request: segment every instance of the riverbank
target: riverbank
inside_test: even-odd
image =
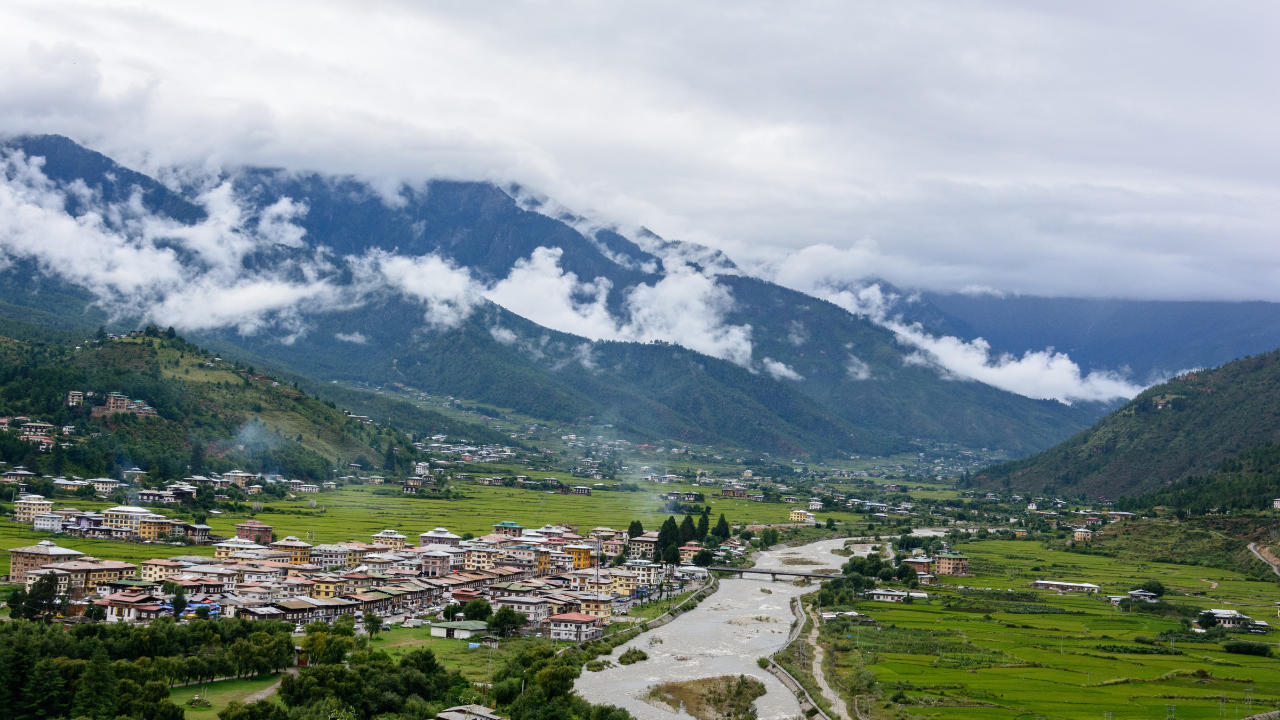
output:
[[[794,620],[790,606],[793,599],[817,586],[801,586],[785,581],[772,582],[766,578],[721,579],[719,589],[694,609],[675,618],[665,626],[644,633],[615,650],[615,655],[633,647],[648,653],[649,659],[634,665],[583,673],[574,687],[589,702],[615,704],[628,710],[639,720],[670,720],[672,713],[645,702],[641,697],[655,684],[731,675],[746,675],[764,682],[767,693],[755,701],[760,720],[789,720],[801,714],[799,703],[779,679],[759,667],[756,659],[774,653],[786,643]],[[848,558],[830,552],[843,547],[848,538],[834,538],[796,547],[780,547],[754,555],[756,569],[796,570],[838,569]],[[855,551],[867,552],[868,546],[858,546]]]

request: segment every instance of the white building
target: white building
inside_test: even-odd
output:
[[[524,613],[528,619],[529,624],[535,627],[541,627],[549,615],[549,604],[546,599],[526,596],[508,596],[494,600],[493,603],[498,609],[504,606],[511,607],[515,612]]]
[[[556,640],[563,640],[576,643],[590,642],[602,638],[601,618],[581,613],[566,613],[547,617],[547,623],[551,639]]]

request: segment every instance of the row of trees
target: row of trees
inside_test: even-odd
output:
[[[0,705],[13,720],[39,720],[62,717],[87,717],[96,720],[109,720],[124,715],[145,720],[181,720],[183,711],[168,700],[170,687],[176,683],[205,681],[220,677],[257,675],[287,667],[293,661],[293,647],[287,624],[235,620],[199,621],[177,626],[171,619],[161,619],[145,627],[122,623],[77,625],[66,631],[58,626],[20,620],[0,623]]]

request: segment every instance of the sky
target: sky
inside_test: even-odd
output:
[[[640,228],[723,251],[744,271],[831,301],[893,330],[911,361],[1033,397],[1091,400],[1133,396],[1141,387],[1117,373],[1089,373],[1052,347],[999,356],[982,340],[932,336],[885,313],[877,278],[909,290],[1133,299],[1280,300],[1279,166],[1280,5],[1258,2],[1126,4],[993,2],[599,3],[301,3],[11,2],[0,5],[0,134],[60,133],[161,179],[201,179],[208,221],[186,228],[122,205],[73,219],[61,211],[65,198],[26,158],[0,157],[0,244],[10,256],[25,255],[93,290],[105,304],[193,329],[234,326],[247,335],[269,328],[286,341],[308,330],[304,312],[351,306],[388,285],[422,301],[429,326],[460,322],[484,298],[550,327],[595,340],[670,340],[790,382],[804,378],[784,362],[754,355],[751,328],[724,323],[734,299],[711,271],[686,264],[696,253],[664,258],[664,279],[627,290],[627,318],[613,316],[604,302],[608,281],[562,272],[558,252],[543,248],[488,285],[443,258],[370,254],[352,259],[361,282],[339,289],[325,279],[333,260],[318,251],[285,267],[246,272],[243,257],[262,248],[306,245],[295,219],[308,209],[286,200],[255,217],[213,177],[222,169],[251,165],[359,176],[394,200],[399,185],[443,178],[512,184],[578,216],[579,228],[612,226],[640,240]],[[851,358],[850,377],[872,379],[864,362]],[[172,253],[177,245],[201,261],[195,270]],[[337,339],[365,343],[358,332]]]
[[[1280,301],[1280,191],[1277,122],[1280,6],[1263,2],[1186,3],[866,2],[844,3],[301,3],[15,2],[0,5],[0,133],[60,132],[141,170],[250,164],[357,174],[384,188],[433,177],[518,182],[591,219],[722,249],[747,271],[811,293],[873,275],[907,288],[1061,296]]]

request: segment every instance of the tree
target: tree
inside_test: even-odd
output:
[[[732,533],[726,518],[722,512],[712,534],[719,538],[721,542],[730,537]]]
[[[1155,579],[1149,579],[1141,584],[1138,589],[1144,590],[1152,593],[1158,597],[1163,596],[1167,590],[1160,581]]]
[[[96,341],[100,344],[105,343],[108,339],[108,335],[106,331],[104,326],[100,325],[96,332],[95,337]]]
[[[492,615],[492,607],[486,600],[480,599],[475,599],[468,602],[464,607],[462,611],[467,620],[473,620],[486,621]]]
[[[695,540],[697,531],[691,516],[686,515],[683,520],[680,526],[680,536],[682,544]]]
[[[679,547],[675,543],[668,545],[663,553],[663,562],[670,565],[678,565],[680,562],[680,554]]]
[[[35,664],[25,684],[19,709],[25,717],[36,720],[61,717],[64,703],[64,682],[54,661],[45,657]]]
[[[627,532],[630,538],[638,537],[644,534],[643,524],[638,520],[633,520],[630,524]]]
[[[100,622],[106,620],[106,610],[103,606],[95,604],[91,604],[86,607],[84,615],[88,619],[96,622]]]
[[[175,618],[181,617],[185,612],[188,606],[188,601],[185,594],[185,589],[181,586],[176,586],[171,601],[172,612]]]
[[[836,525],[836,522],[834,518],[828,517],[826,521],[826,525],[827,529],[834,530]]]
[[[74,717],[88,717],[97,720],[108,720],[115,717],[115,702],[116,688],[115,675],[106,650],[100,646],[95,651],[81,675],[70,713]]]
[[[365,628],[365,632],[369,635],[372,640],[382,630],[382,623],[381,619],[377,614],[370,612],[366,612],[363,616],[363,620]]]
[[[705,541],[709,531],[709,516],[704,513],[699,519],[696,527],[695,538],[699,543]]]
[[[289,714],[285,708],[268,699],[259,701],[246,705],[237,701],[233,701],[217,715],[218,720],[288,720]]]
[[[695,565],[701,567],[707,567],[711,565],[714,559],[713,553],[708,549],[703,549],[694,555],[692,562]]]
[[[189,461],[190,471],[193,475],[202,474],[205,470],[205,445],[202,441],[196,440],[192,444]],[[199,489],[204,489],[204,485]]]
[[[528,621],[527,615],[514,611],[510,606],[504,605],[488,619],[489,630],[504,638],[525,625]]]
[[[660,557],[664,556],[668,546],[674,545],[678,546],[680,541],[680,532],[679,527],[673,516],[669,516],[660,528],[655,548],[655,556]]]
[[[32,619],[41,616],[47,621],[58,611],[57,578],[52,574],[42,575],[33,585],[23,601],[23,618]]]

